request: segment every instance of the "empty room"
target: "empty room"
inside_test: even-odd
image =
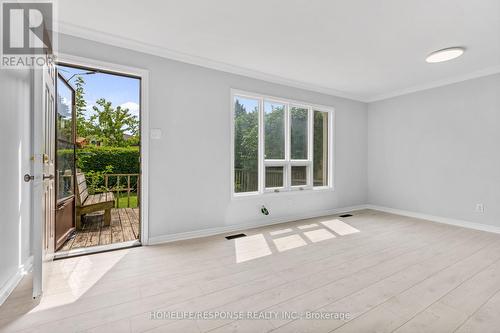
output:
[[[0,116],[1,175],[0,222],[0,332],[113,332],[263,332],[404,332],[469,333],[500,332],[500,0],[253,0],[99,0],[0,0]]]

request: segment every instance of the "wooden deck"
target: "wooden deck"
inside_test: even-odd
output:
[[[117,243],[134,240],[139,238],[140,229],[139,218],[139,208],[116,208],[111,211],[111,226],[103,226],[103,220],[102,215],[98,217],[87,218],[81,230],[77,230],[75,236],[65,242],[58,252],[71,250],[80,248]]]

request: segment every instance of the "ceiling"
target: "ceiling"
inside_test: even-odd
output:
[[[88,38],[188,62],[352,98],[365,101],[372,101],[500,71],[500,0],[245,0],[141,0],[85,0],[85,1],[58,1],[58,17],[61,32]],[[425,58],[429,52],[451,46],[465,46],[467,50],[463,57],[444,63],[426,64]]]

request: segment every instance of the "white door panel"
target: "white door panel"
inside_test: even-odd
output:
[[[55,149],[55,69],[52,65],[34,70],[34,107],[33,126],[34,132],[33,141],[34,163],[33,198],[33,251],[34,255],[33,274],[33,297],[39,297],[43,291],[44,274],[46,275],[48,267],[45,263],[52,260],[55,244],[55,188],[54,183]]]

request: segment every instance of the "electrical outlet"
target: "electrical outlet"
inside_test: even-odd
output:
[[[476,204],[476,206],[475,211],[479,213],[483,213],[484,211],[484,205],[481,203],[480,203]]]

